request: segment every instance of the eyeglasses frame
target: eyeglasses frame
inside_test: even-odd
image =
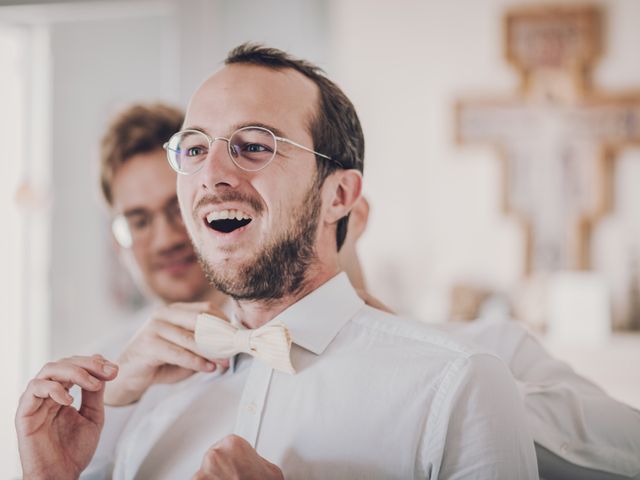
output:
[[[127,213],[118,213],[111,218],[111,230],[118,244],[122,247],[128,249],[134,245],[140,243],[140,236],[135,234],[130,225]],[[149,215],[150,225],[152,229],[158,215],[162,215],[165,221],[172,229],[183,228],[183,219],[180,213],[177,198],[174,196],[162,207],[153,211],[144,212]],[[171,211],[174,207],[178,208],[176,216]],[[126,235],[126,238],[121,237],[121,235]],[[116,230],[120,230],[119,234]]]
[[[236,167],[244,171],[251,172],[257,172],[267,167],[273,160],[277,153],[277,141],[286,143],[328,160],[333,161],[342,166],[338,161],[334,161],[331,157],[313,150],[289,139],[278,136],[268,128],[257,126],[253,126],[249,125],[236,130],[231,134],[229,138],[223,137],[212,137],[201,130],[193,129],[185,129],[173,134],[169,140],[162,145],[167,154],[167,159],[171,166],[178,174],[185,175],[191,175],[196,173],[204,167],[205,161],[195,170],[191,172],[183,172],[175,168],[174,164],[169,157],[169,144],[172,138],[178,135],[186,133],[195,133],[203,135],[208,141],[210,150],[214,142],[221,139],[227,143],[227,151],[230,158]],[[234,158],[231,149],[230,139],[239,132],[250,129],[264,131],[271,135],[275,141],[275,148],[271,159],[261,167],[253,170],[245,168],[239,165]]]

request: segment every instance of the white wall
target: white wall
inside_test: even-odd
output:
[[[110,113],[130,101],[162,99],[185,106],[192,91],[220,62],[228,49],[245,40],[263,41],[319,63],[340,83],[355,103],[364,126],[367,143],[365,190],[372,204],[371,222],[360,247],[372,292],[400,311],[431,321],[446,318],[450,286],[458,280],[475,281],[506,291],[520,278],[523,253],[522,234],[514,221],[501,215],[499,203],[501,185],[499,165],[493,151],[453,145],[453,101],[460,96],[476,93],[507,93],[513,91],[518,78],[502,58],[501,17],[507,7],[525,2],[513,0],[397,0],[389,3],[366,0],[153,0],[120,2],[78,2],[73,5],[49,5],[24,13],[0,9],[0,21],[45,25],[51,37],[51,110],[53,203],[51,213],[51,358],[74,353],[96,338],[105,335],[124,314],[114,307],[108,281],[112,266],[107,219],[99,198],[97,176],[97,144]],[[640,151],[627,151],[618,161],[616,211],[595,233],[595,262],[620,292],[626,287],[628,271],[625,243],[640,245],[640,227],[630,234],[624,223],[639,225],[640,203]],[[596,83],[609,90],[640,87],[640,67],[636,48],[640,43],[640,3],[635,0],[599,0],[607,8],[606,52],[595,76]]]
[[[184,107],[198,84],[219,65],[227,50],[245,40],[259,41],[283,48],[322,64],[326,62],[326,7],[322,1],[243,1],[231,2],[212,0],[139,0],[134,2],[100,1],[65,3],[34,1],[36,5],[0,7],[0,27],[26,26],[27,32],[38,32],[37,39],[28,38],[25,44],[36,43],[40,48],[27,51],[25,63],[35,65],[27,108],[33,103],[25,121],[27,131],[40,133],[28,144],[30,154],[39,158],[29,166],[17,165],[17,171],[36,178],[43,175],[32,165],[45,170],[45,181],[36,185],[52,195],[36,216],[25,217],[20,221],[37,220],[38,225],[29,229],[33,233],[42,232],[37,243],[44,248],[35,252],[41,267],[27,290],[27,313],[16,318],[2,318],[16,323],[13,338],[25,337],[24,351],[6,350],[7,360],[2,377],[10,385],[8,403],[0,405],[0,413],[7,435],[0,438],[3,449],[3,478],[17,475],[17,454],[11,426],[14,406],[26,380],[48,359],[84,352],[91,345],[98,343],[129,318],[130,313],[114,302],[113,281],[116,262],[110,241],[108,217],[98,190],[98,144],[107,122],[115,111],[131,102],[162,100]],[[10,84],[2,82],[3,94],[15,99],[22,94]],[[15,193],[12,179],[1,193],[11,202]],[[36,311],[40,323],[30,330],[29,314]],[[42,285],[47,293],[34,299],[32,289]],[[6,250],[17,263],[22,260],[15,248]],[[5,304],[5,315],[17,310]]]
[[[116,110],[134,101],[164,100],[185,108],[191,94],[202,80],[218,67],[229,49],[244,41],[258,41],[283,48],[322,64],[327,62],[326,5],[320,1],[271,0],[262,2],[202,0],[142,0],[134,2],[89,2],[70,4],[38,5],[0,9],[0,17],[6,22],[36,24],[46,30],[49,39],[50,59],[51,114],[47,121],[51,129],[51,161],[52,180],[50,272],[51,303],[50,307],[51,337],[46,355],[54,358],[82,351],[126,320],[129,315],[113,300],[114,258],[109,233],[107,216],[98,189],[98,144],[107,122]]]
[[[320,64],[345,88],[360,113],[367,141],[365,190],[372,204],[371,223],[360,248],[372,291],[397,309],[431,321],[447,317],[450,285],[458,281],[473,281],[506,291],[520,279],[524,242],[518,225],[499,211],[500,169],[492,150],[453,145],[453,103],[459,96],[476,93],[508,93],[514,89],[518,78],[502,58],[502,14],[508,6],[524,3],[516,0],[487,0],[370,2],[366,0],[262,1],[185,0],[126,3],[138,7],[119,14],[118,3],[90,2],[82,6],[68,6],[75,15],[51,14],[53,113],[53,177],[55,198],[52,219],[52,304],[53,324],[52,355],[71,353],[90,338],[104,333],[121,313],[112,306],[108,272],[112,265],[106,220],[97,189],[97,143],[109,114],[129,101],[163,99],[185,106],[190,94],[208,73],[218,67],[226,51],[244,40],[260,41],[286,49]],[[595,77],[597,83],[611,90],[640,86],[640,65],[634,57],[639,38],[640,5],[632,0],[600,1],[608,9],[606,51]],[[622,245],[631,241],[619,217],[637,217],[638,151],[629,151],[617,162],[619,184],[616,211],[598,230],[594,239],[596,264],[622,292],[626,286],[628,271]]]
[[[184,0],[177,9],[177,19],[181,26],[180,30],[182,75],[181,82],[181,103],[186,104],[190,97],[202,80],[220,66],[227,52],[234,47],[247,41],[263,43],[270,46],[280,48],[324,66],[329,62],[328,53],[328,8],[329,4],[321,0]]]
[[[0,178],[0,216],[3,220],[3,232],[0,238],[0,297],[2,333],[0,337],[0,364],[5,368],[0,368],[0,383],[3,388],[3,394],[0,398],[0,451],[13,453],[17,448],[17,441],[13,429],[13,415],[17,399],[22,391],[21,369],[6,367],[19,365],[22,360],[21,343],[26,327],[22,320],[25,316],[25,305],[22,300],[25,283],[25,252],[23,247],[25,240],[25,223],[21,211],[15,201],[15,193],[20,186],[23,169],[21,164],[26,154],[25,149],[15,140],[25,138],[23,101],[26,91],[23,58],[27,49],[24,32],[20,27],[0,28],[0,62],[3,66],[3,74],[0,83],[0,101],[6,114],[0,117],[0,144],[13,146],[11,157],[16,161],[3,163],[3,174]],[[17,458],[7,457],[0,465],[0,477],[8,478],[16,472],[18,467]]]
[[[334,0],[331,9],[333,72],[354,100],[363,121],[367,143],[365,185],[372,204],[370,227],[362,242],[362,254],[373,292],[398,309],[428,320],[440,320],[447,316],[450,286],[457,281],[474,281],[499,290],[508,290],[521,278],[524,236],[513,219],[504,217],[500,210],[501,172],[493,150],[455,146],[453,140],[453,104],[457,97],[486,93],[506,95],[517,86],[517,76],[502,58],[502,15],[509,6],[536,3],[511,0],[469,0],[445,1],[404,0],[372,3],[366,0]],[[606,8],[605,54],[594,81],[607,89],[640,88],[640,67],[635,46],[640,44],[640,3],[632,0],[594,2]],[[619,289],[625,286],[624,267],[629,258],[612,256],[617,245],[627,240],[630,234],[622,231],[616,216],[634,214],[638,220],[637,186],[640,179],[640,151],[628,151],[618,163],[617,176],[619,180],[616,213],[595,232],[595,263]],[[613,262],[616,266],[602,267]]]
[[[507,93],[514,89],[518,78],[502,58],[501,17],[508,6],[523,3],[515,0],[460,0],[453,2],[408,0],[372,3],[366,0],[238,2],[217,0],[127,2],[145,7],[122,15],[112,4],[97,2],[67,7],[75,15],[51,14],[53,162],[52,263],[51,273],[53,326],[52,355],[69,353],[87,340],[109,329],[109,321],[120,314],[112,307],[107,274],[112,261],[105,217],[97,189],[97,142],[110,113],[130,101],[162,99],[185,105],[191,92],[211,70],[217,67],[228,49],[244,40],[262,41],[318,62],[341,84],[354,101],[362,119],[367,141],[365,190],[372,204],[370,227],[362,241],[361,252],[373,292],[398,309],[432,321],[446,317],[450,286],[457,281],[474,281],[507,291],[520,277],[523,253],[522,233],[514,221],[502,215],[499,204],[500,169],[492,150],[454,146],[452,107],[455,98],[477,92]],[[637,217],[638,151],[628,151],[618,162],[617,176],[619,180],[616,211],[595,233],[595,263],[621,292],[626,286],[628,271],[622,245],[639,239],[630,237],[619,218]],[[640,86],[640,65],[634,57],[639,38],[640,4],[632,0],[600,1],[608,9],[606,54],[595,76],[597,83],[611,90]]]
[[[99,140],[108,118],[116,109],[134,100],[176,100],[178,92],[174,74],[168,71],[167,65],[176,63],[175,49],[164,49],[165,45],[172,40],[172,22],[166,14],[125,18],[84,20],[54,23],[51,28],[53,106],[52,176],[54,196],[52,216],[51,284],[52,294],[52,357],[58,357],[83,347],[88,340],[101,337],[108,330],[113,318],[123,315],[112,304],[110,285],[110,265],[114,261],[105,212],[98,190],[98,166],[97,155]]]

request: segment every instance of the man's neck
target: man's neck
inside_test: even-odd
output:
[[[235,300],[233,304],[233,309],[236,319],[246,327],[252,329],[257,328],[265,324],[274,318],[290,306],[294,304],[318,288],[339,273],[340,269],[336,266],[335,268],[325,269],[310,269],[302,288],[295,292],[278,299],[260,300],[256,301],[244,300]]]
[[[209,302],[217,307],[222,309],[229,300],[229,297],[212,286],[211,286],[193,298],[180,300],[182,302],[186,303],[199,302]],[[155,300],[166,306],[176,302],[174,299],[169,300],[165,298],[155,297]]]
[[[219,308],[223,308],[225,304],[229,301],[229,297],[215,288],[211,287],[206,293],[200,301],[206,301],[210,302]]]

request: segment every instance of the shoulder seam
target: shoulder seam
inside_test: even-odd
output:
[[[426,332],[419,332],[418,329],[414,329],[415,335],[409,335],[400,328],[392,329],[390,324],[381,325],[381,320],[377,319],[363,319],[362,315],[368,313],[365,305],[352,319],[353,322],[362,327],[370,330],[385,333],[397,337],[421,343],[427,343],[441,347],[458,353],[462,355],[466,358],[473,356],[477,353],[485,353],[483,352],[477,352],[473,349],[466,346],[465,344],[455,340],[451,334],[437,330],[425,323],[419,321],[397,316],[383,312],[379,312],[385,315],[385,320],[394,321],[387,317],[396,317],[400,327],[413,328],[413,326],[403,322],[415,321],[415,326],[422,326],[429,329],[428,333]],[[438,344],[434,343],[434,338],[442,339],[442,343]]]

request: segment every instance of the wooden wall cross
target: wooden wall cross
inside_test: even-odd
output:
[[[591,85],[591,71],[601,52],[601,32],[602,14],[597,8],[580,6],[546,7],[511,10],[505,17],[505,58],[520,72],[520,86],[516,94],[508,97],[490,97],[460,100],[456,105],[456,141],[460,144],[485,144],[495,147],[503,164],[504,186],[502,193],[502,204],[505,212],[516,214],[526,231],[525,274],[563,269],[590,269],[590,240],[593,227],[611,208],[613,192],[613,161],[621,149],[631,145],[640,145],[640,92],[604,93]]]

